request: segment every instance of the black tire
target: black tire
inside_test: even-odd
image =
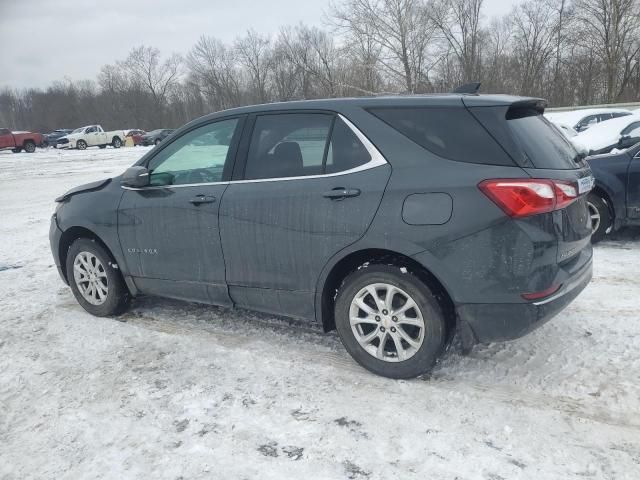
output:
[[[156,146],[160,144],[161,143],[161,139],[156,139],[154,143],[155,145]]]
[[[73,242],[68,251],[65,268],[66,268],[68,282],[77,301],[87,312],[95,316],[103,317],[117,315],[125,311],[129,305],[130,299],[130,295],[119,271],[113,267],[115,263],[111,256],[102,245],[95,241],[87,238],[79,238]],[[91,304],[82,294],[74,275],[74,263],[77,256],[82,253],[87,253],[95,256],[99,261],[103,268],[106,278],[107,293],[103,303],[99,305]]]
[[[114,137],[112,140],[112,147],[115,148],[119,148],[122,146],[122,142],[120,138],[118,137]]]
[[[592,226],[592,235],[591,239],[592,243],[597,243],[603,239],[611,229],[613,222],[613,218],[607,202],[596,193],[590,193],[587,200],[588,204],[589,214],[591,218]]]
[[[79,150],[86,150],[87,146],[87,143],[83,140],[78,140],[76,143],[76,148]]]
[[[389,378],[402,379],[412,378],[429,372],[443,351],[446,337],[445,319],[440,305],[428,286],[408,270],[399,266],[369,265],[358,270],[347,276],[340,287],[335,304],[335,316],[336,328],[344,346],[357,363],[373,373]],[[383,283],[399,288],[408,294],[419,307],[424,323],[424,335],[422,343],[412,356],[403,361],[389,361],[378,358],[363,348],[357,340],[350,323],[350,312],[351,304],[357,294],[367,286],[376,283]],[[379,323],[370,327],[373,329],[384,330]]]
[[[22,148],[18,147],[14,148],[12,150],[13,153],[20,153],[22,150]]]
[[[26,153],[34,153],[36,149],[36,145],[35,142],[29,140],[24,142],[23,147]]]
[[[100,150],[101,149],[104,149],[108,146],[106,145],[99,145]]]

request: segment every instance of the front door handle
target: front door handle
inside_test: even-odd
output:
[[[206,203],[213,203],[216,201],[216,197],[212,196],[200,195],[198,195],[189,200],[189,202],[195,205],[198,205]]]
[[[324,193],[322,197],[328,198],[334,200],[338,200],[350,197],[356,197],[362,192],[358,189],[351,189],[342,187],[338,187]]]

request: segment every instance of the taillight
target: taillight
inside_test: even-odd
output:
[[[566,207],[578,197],[577,187],[568,182],[543,179],[492,179],[481,182],[478,186],[482,192],[486,195],[508,215],[515,218],[525,217],[549,212]]]

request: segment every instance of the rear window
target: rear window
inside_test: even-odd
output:
[[[578,159],[578,154],[568,139],[554,127],[538,110],[524,106],[512,107],[504,106],[494,107],[473,107],[468,110],[472,113],[520,166],[529,168],[574,169],[581,167],[582,163]]]
[[[472,163],[513,166],[514,162],[478,121],[463,107],[432,107],[410,108],[373,108],[368,111],[422,147],[439,156],[451,160]]]
[[[526,158],[535,168],[548,169],[574,169],[578,167],[576,160],[577,152],[566,138],[552,126],[548,120],[535,109],[516,109],[507,113],[506,118],[508,128],[517,144]]]

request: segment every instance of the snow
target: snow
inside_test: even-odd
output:
[[[640,114],[639,113],[605,121],[593,126],[570,139],[578,149],[582,148],[588,151],[595,151],[617,144],[620,137],[621,131],[634,122],[640,122]]]
[[[551,111],[544,114],[549,120],[555,123],[559,123],[568,125],[574,127],[584,118],[588,116],[606,113],[629,113],[631,110],[616,108],[590,108],[586,109],[582,109],[557,112]]]
[[[83,312],[57,274],[48,246],[49,219],[54,207],[53,198],[74,186],[120,173],[148,149],[134,148],[76,151],[39,150],[33,154],[0,154],[0,479],[42,478],[273,479],[306,478],[397,479],[640,479],[640,258],[640,230],[628,230],[595,247],[594,281],[562,314],[535,332],[514,342],[477,347],[466,357],[453,348],[429,378],[397,382],[369,374],[351,360],[334,333],[324,335],[318,328],[267,315],[151,298],[137,300],[131,311],[119,318],[95,318]]]

